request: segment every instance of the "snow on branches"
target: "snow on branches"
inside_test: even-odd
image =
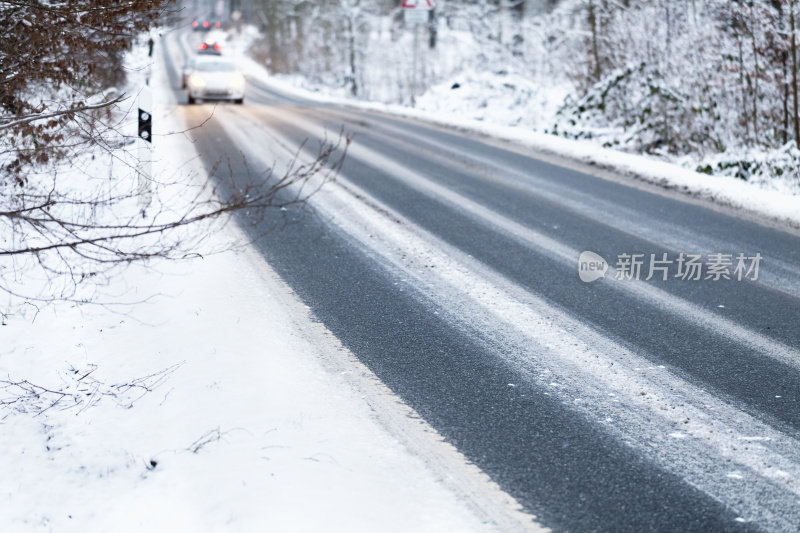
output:
[[[189,161],[174,161],[148,180],[153,188],[151,202],[144,210],[134,183],[137,172],[136,137],[129,129],[136,116],[136,87],[125,83],[125,71],[142,78],[133,81],[144,84],[142,61],[133,60],[142,50],[141,37],[172,13],[173,0],[132,0],[118,3],[98,0],[0,0],[0,232],[0,316],[24,302],[61,300],[96,301],[97,291],[121,267],[154,259],[178,259],[197,255],[208,236],[225,225],[236,212],[247,212],[249,220],[259,221],[267,210],[305,204],[309,196],[334,177],[344,159],[349,140],[343,133],[334,142],[321,142],[319,150],[301,163],[297,157],[283,171],[243,172],[245,161],[232,171],[229,154],[220,154],[216,168],[188,171]]]
[[[134,0],[123,2],[107,2],[100,0],[10,0],[0,2],[0,126],[3,140],[0,146],[0,179],[14,181],[19,187],[24,185],[26,172],[31,165],[40,164],[69,155],[70,149],[92,143],[92,139],[80,134],[81,122],[85,122],[88,112],[109,105],[113,100],[91,102],[92,98],[105,87],[122,84],[124,76],[121,68],[123,53],[130,49],[137,36],[157,23],[165,14],[172,0]]]

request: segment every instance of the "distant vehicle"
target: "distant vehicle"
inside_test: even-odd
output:
[[[207,39],[199,45],[197,51],[198,54],[221,55],[222,49],[220,45],[215,40],[211,39]]]
[[[207,19],[193,19],[192,26],[194,31],[210,31],[212,28],[212,22]]]
[[[197,59],[197,56],[190,56],[187,60],[183,67],[181,77],[181,88],[186,90],[187,86],[188,78],[194,70]]]
[[[193,104],[200,100],[228,100],[241,105],[244,101],[246,81],[244,76],[235,63],[227,59],[219,57],[196,57],[193,71],[187,77],[188,103]]]

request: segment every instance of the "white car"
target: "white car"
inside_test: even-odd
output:
[[[246,84],[244,76],[233,61],[222,57],[208,56],[197,57],[193,69],[187,79],[188,103],[193,104],[199,100],[229,100],[239,104],[243,104]]]

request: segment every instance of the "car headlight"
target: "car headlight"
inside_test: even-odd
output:
[[[203,77],[196,74],[193,74],[189,76],[188,82],[189,86],[193,89],[201,89],[206,86],[206,82]]]
[[[245,85],[245,79],[243,75],[238,74],[231,77],[229,81],[229,89],[240,90],[244,89]]]

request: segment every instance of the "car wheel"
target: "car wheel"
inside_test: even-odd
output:
[[[234,99],[234,103],[238,105],[242,105],[244,102],[244,98]]]
[[[189,95],[188,98],[188,104],[191,105],[196,103],[196,99],[193,96]]]

